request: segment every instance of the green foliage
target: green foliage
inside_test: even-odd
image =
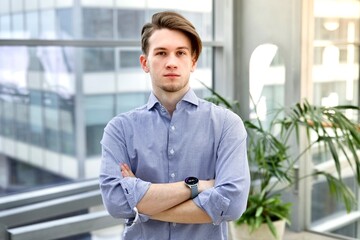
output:
[[[290,224],[289,217],[291,209],[291,204],[282,201],[279,194],[274,194],[275,185],[281,183],[288,189],[305,177],[316,176],[321,176],[326,179],[331,193],[344,204],[348,213],[356,204],[356,199],[352,191],[344,182],[341,173],[341,158],[345,158],[351,167],[358,184],[360,185],[360,163],[358,153],[360,149],[360,133],[359,124],[352,121],[343,113],[348,110],[360,112],[358,107],[349,105],[330,107],[321,107],[313,106],[306,100],[302,103],[298,103],[291,107],[284,107],[276,111],[272,116],[269,126],[265,128],[259,117],[252,120],[245,120],[244,123],[248,133],[248,158],[251,171],[252,182],[247,209],[237,223],[242,224],[248,224],[252,231],[258,228],[262,223],[266,223],[275,237],[276,232],[272,221],[283,219]],[[320,171],[315,172],[311,175],[298,178],[294,175],[296,165],[301,161],[303,155],[309,151],[314,145],[320,143],[330,152],[336,168],[336,176]],[[300,130],[305,130],[308,142],[303,151],[294,156],[291,152],[290,142],[294,137],[299,143],[299,136]],[[210,88],[208,88],[214,95],[209,99],[216,104],[221,105],[239,114],[239,104],[235,102],[230,102]]]
[[[260,227],[262,223],[266,222],[267,223],[272,234],[276,237],[277,234],[273,222],[279,219],[284,219],[288,223],[290,223],[289,219],[288,219],[290,211],[291,205],[290,203],[283,203],[281,199],[279,194],[268,196],[265,191],[263,192],[250,194],[247,208],[240,219],[235,223],[240,224],[248,224],[251,232],[255,230]]]

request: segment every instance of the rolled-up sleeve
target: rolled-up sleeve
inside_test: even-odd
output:
[[[222,130],[220,142],[217,151],[215,186],[199,194],[194,200],[195,204],[204,210],[213,219],[213,224],[218,225],[224,221],[230,221],[238,219],[246,209],[250,186],[250,176],[247,155],[247,148],[246,139],[247,135],[243,123],[239,117],[228,110]]]
[[[145,194],[150,186],[151,183],[142,180],[138,178],[129,177],[123,178],[120,171],[120,163],[126,163],[130,165],[126,152],[126,149],[124,144],[117,135],[113,125],[109,124],[105,129],[102,141],[101,140],[102,150],[102,159],[99,177],[101,194],[102,195],[103,203],[110,215],[116,218],[134,218],[136,213],[133,210]],[[145,216],[141,216],[140,221],[149,219]]]

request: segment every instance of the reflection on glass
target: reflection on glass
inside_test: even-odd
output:
[[[75,156],[74,145],[75,140],[74,101],[75,84],[72,71],[73,67],[72,52],[72,48],[52,47],[47,47],[29,48],[28,47],[0,47],[0,51],[5,54],[0,54],[0,100],[2,108],[1,121],[2,125],[1,135],[22,142],[56,152]],[[62,141],[67,143],[61,145]]]
[[[331,1],[315,0],[314,3],[315,27],[315,39],[319,40],[321,39],[325,40],[338,41],[348,41],[350,36],[354,36],[355,40],[359,42],[360,30],[359,14],[360,10],[360,2],[357,0],[339,1]]]
[[[353,223],[352,223],[342,227],[338,229],[331,232],[332,233],[334,234],[346,236],[352,239],[357,239],[358,233],[358,226],[360,222],[358,221]]]
[[[328,184],[325,179],[320,178],[313,182],[312,192],[311,221],[314,222],[321,219],[325,218],[329,218],[333,215],[334,216],[339,213],[345,214],[346,210],[343,204],[336,200],[330,193],[328,186]],[[348,187],[354,191],[356,185],[354,177],[343,177]]]
[[[323,47],[318,47],[314,49],[316,53],[314,62],[315,62],[313,69],[314,93],[314,103],[318,105],[328,106],[332,106],[340,104],[350,104],[357,105],[358,99],[358,89],[357,87],[359,83],[358,64],[359,61],[358,48],[352,44],[345,46],[341,46],[331,45]]]
[[[315,24],[314,35],[314,62],[312,75],[313,85],[313,103],[316,105],[328,106],[341,105],[359,105],[359,46],[355,45],[355,41],[359,41],[360,31],[360,1],[356,0],[342,1],[330,1],[314,0],[314,7]],[[338,204],[334,199],[329,196],[327,187],[325,188],[326,183],[321,183],[320,180],[313,180],[312,203],[312,209],[311,216],[312,222],[317,220],[321,221],[329,218],[333,220],[344,212],[344,207]],[[320,146],[315,146],[312,150],[312,157],[313,163],[319,170],[331,173],[336,169],[330,161],[331,157],[330,150]],[[352,227],[345,227],[334,232],[353,237],[357,237]],[[348,186],[356,192],[353,175],[347,177]],[[351,110],[345,113],[350,118],[355,119],[359,118]],[[346,164],[341,164],[343,175],[350,169]],[[354,206],[356,211],[358,206]]]
[[[284,99],[285,69],[284,62],[281,56],[279,55],[277,46],[272,44],[264,44],[257,47],[252,54],[250,60],[249,78],[250,80],[250,93],[251,97],[250,102],[250,118],[254,118],[257,114],[261,120],[266,122],[268,119],[272,119],[270,113],[280,106],[284,106]],[[257,113],[255,115],[255,105]]]

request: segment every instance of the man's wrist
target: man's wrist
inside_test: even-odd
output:
[[[198,185],[199,181],[198,178],[194,177],[190,176],[192,177],[188,177],[184,180],[185,184],[186,185],[190,188],[191,192],[190,198],[192,199],[196,197],[197,196],[199,192],[198,189]]]

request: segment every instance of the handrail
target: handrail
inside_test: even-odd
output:
[[[95,190],[90,192],[73,195],[61,198],[57,198],[50,200],[29,205],[2,211],[0,211],[0,222],[4,224],[9,227],[22,225],[41,220],[63,215],[65,214],[87,209],[93,206],[101,205],[102,202],[99,190]]]
[[[52,199],[72,195],[78,193],[85,192],[97,189],[99,189],[99,184],[97,179],[93,179],[95,180],[90,180],[61,185],[32,191],[4,196],[0,198],[0,211],[21,206],[27,205]]]
[[[103,209],[98,180],[88,180],[86,181],[73,183],[30,192],[11,195],[0,198],[0,239],[10,240],[33,239],[41,240],[67,237],[110,227],[124,223],[125,219],[114,219]],[[101,210],[93,211],[101,205]]]
[[[96,212],[72,217],[35,224],[30,225],[11,229],[8,230],[10,240],[27,240],[31,239],[42,240],[47,240],[60,238],[65,237],[73,236],[78,234],[85,233],[106,228],[114,226],[125,223],[124,219],[114,219],[105,211],[99,211],[101,212]]]

